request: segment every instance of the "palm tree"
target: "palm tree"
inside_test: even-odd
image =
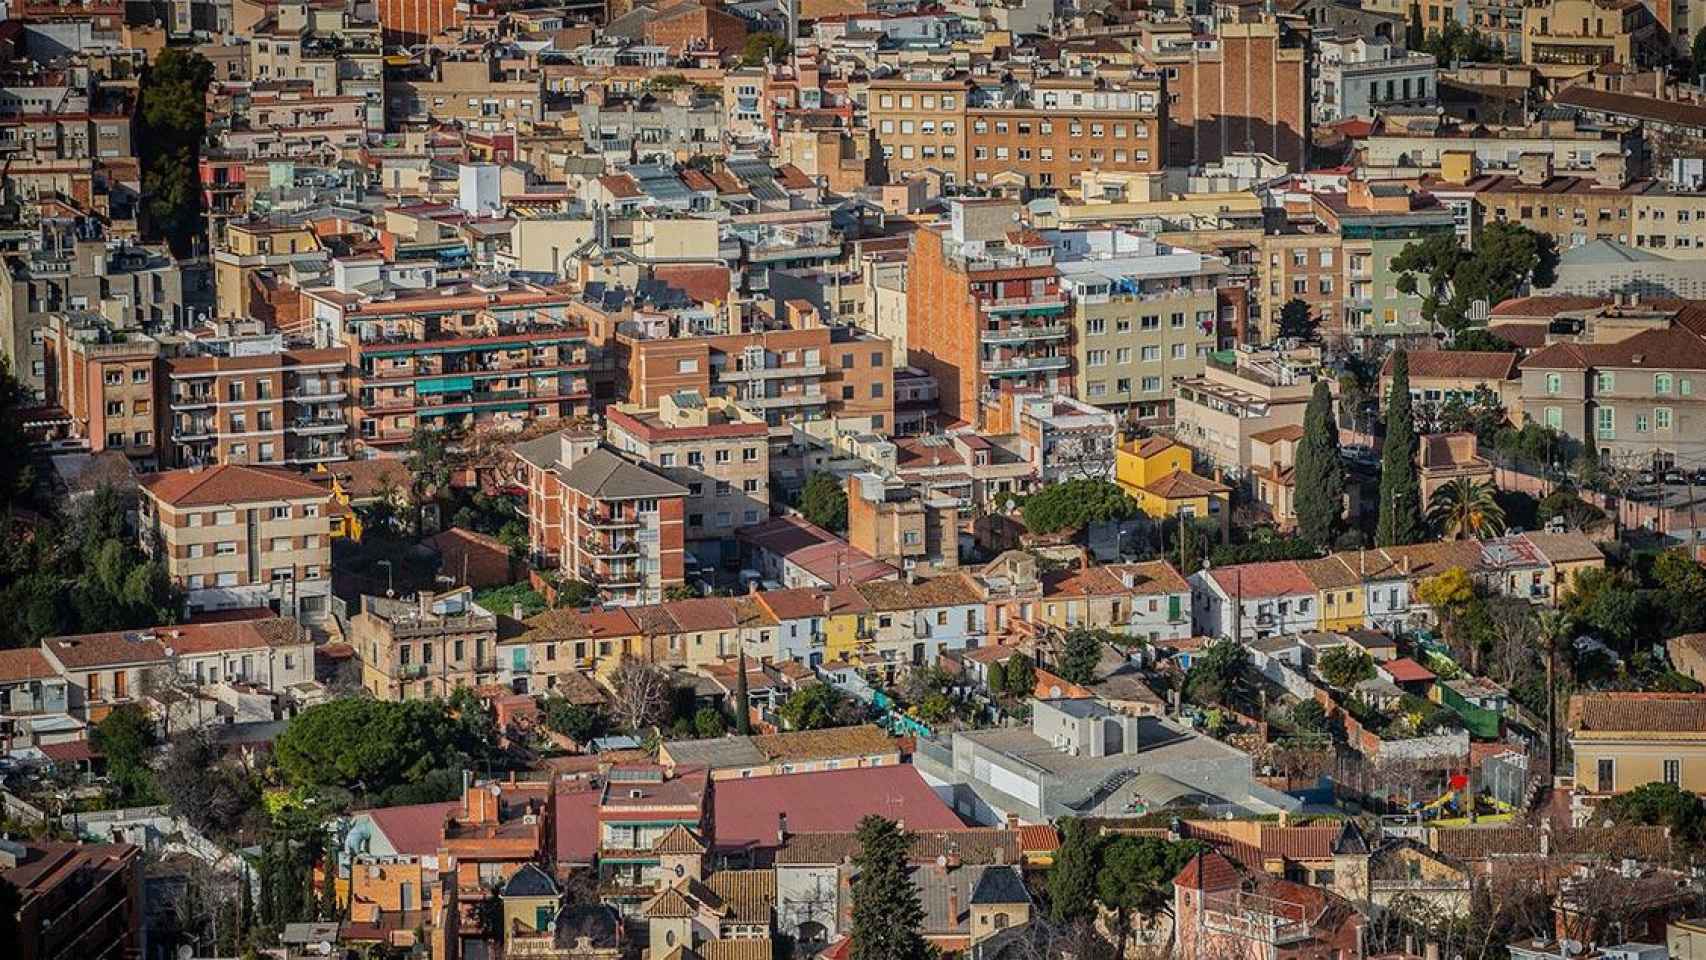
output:
[[[1506,524],[1504,512],[1497,502],[1493,485],[1485,482],[1478,483],[1466,477],[1459,477],[1436,489],[1430,501],[1427,520],[1451,539],[1469,537],[1479,539],[1503,533]]]
[[[1570,638],[1572,624],[1568,615],[1559,608],[1547,608],[1538,613],[1538,630],[1545,657],[1545,677],[1547,701],[1547,777],[1549,785],[1556,772],[1556,700],[1555,667],[1560,646]]]

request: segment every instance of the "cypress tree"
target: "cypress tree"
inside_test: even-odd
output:
[[[875,815],[868,815],[860,821],[857,831],[860,852],[853,859],[858,872],[852,884],[852,909],[851,918],[852,960],[924,960],[931,952],[920,932],[924,912],[919,893],[908,873],[908,855],[911,839],[895,822]]]
[[[1299,535],[1318,548],[1331,548],[1345,529],[1342,504],[1345,484],[1343,464],[1340,457],[1339,437],[1329,385],[1326,380],[1318,380],[1305,414],[1304,432],[1296,457],[1295,482],[1295,505]]]
[[[1385,436],[1383,441],[1376,543],[1381,546],[1405,545],[1420,541],[1424,531],[1419,481],[1415,459],[1418,447],[1409,387],[1407,354],[1401,347],[1392,356],[1392,384],[1385,411]]]
[[[741,650],[738,660],[738,673],[735,694],[735,724],[737,733],[743,736],[750,735],[750,704],[748,687],[746,654]]]
[[[1094,916],[1097,887],[1097,862],[1100,839],[1094,827],[1079,819],[1069,819],[1062,822],[1063,839],[1048,877],[1050,919],[1058,924]]]

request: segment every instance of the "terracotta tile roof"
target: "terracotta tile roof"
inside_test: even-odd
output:
[[[1147,459],[1179,445],[1172,438],[1159,435],[1155,435],[1139,440],[1133,440],[1126,445],[1126,449],[1139,457]]]
[[[1295,561],[1275,561],[1210,569],[1209,574],[1227,597],[1240,596],[1246,599],[1315,593],[1315,587]]]
[[[1122,592],[1138,596],[1174,593],[1189,593],[1190,584],[1168,561],[1146,561],[1136,563],[1107,565],[1103,568],[1120,580]]]
[[[1241,882],[1241,875],[1232,862],[1219,852],[1211,851],[1195,855],[1174,879],[1174,886],[1193,890],[1213,892],[1236,886]]]
[[[1661,860],[1669,855],[1671,845],[1667,828],[1653,826],[1575,827],[1551,831],[1547,846],[1552,855],[1578,857],[1632,856],[1644,860]],[[1433,831],[1433,847],[1439,853],[1465,861],[1482,860],[1494,857],[1540,856],[1542,848],[1542,829],[1537,827],[1514,826],[1439,828]]]
[[[57,671],[52,667],[40,648],[33,647],[18,649],[0,650],[0,682],[29,680],[57,676]]]
[[[1021,850],[1027,853],[1048,853],[1059,849],[1061,840],[1058,830],[1050,824],[1035,824],[1033,825],[1022,825],[1019,830]]]
[[[1518,355],[1514,352],[1451,351],[1431,350],[1408,353],[1409,374],[1412,379],[1455,379],[1504,380],[1516,377]],[[1382,368],[1381,377],[1391,377],[1393,359],[1389,354]]]
[[[440,570],[455,579],[459,585],[473,586],[478,588],[509,583],[513,580],[512,561],[509,548],[495,537],[460,527],[453,527],[429,538],[424,542],[440,557]]]
[[[1436,675],[1412,659],[1406,658],[1398,658],[1380,664],[1378,668],[1391,676],[1394,682],[1400,683],[1415,682],[1426,682],[1436,679]]]
[[[131,663],[162,663],[166,660],[165,645],[153,633],[144,631],[132,631],[78,636],[45,638],[42,647],[68,669],[81,669]]]
[[[703,854],[707,848],[702,841],[684,826],[677,824],[652,844],[651,852],[661,854]]]
[[[377,497],[386,491],[407,492],[411,483],[406,465],[402,460],[393,458],[372,458],[342,462],[329,467],[329,475],[337,480],[340,487],[352,501],[360,501]]]
[[[1678,327],[1647,330],[1612,343],[1554,343],[1532,354],[1520,363],[1522,369],[1560,369],[1583,370],[1591,368],[1650,370],[1706,370],[1706,340],[1692,331]]]
[[[599,183],[614,199],[634,199],[643,195],[637,183],[632,177],[625,175],[606,175],[598,178]]]
[[[446,818],[462,811],[462,800],[444,802],[396,806],[365,811],[397,853],[409,856],[426,856],[437,854]]]
[[[694,632],[733,629],[738,626],[735,605],[731,598],[715,597],[704,597],[670,602],[662,605],[664,610],[674,622],[678,632]]]
[[[327,491],[298,474],[283,470],[230,464],[206,468],[194,468],[144,475],[138,482],[151,497],[177,507],[209,506],[300,499],[325,500],[328,496]]]
[[[988,827],[966,828],[916,831],[909,830],[911,841],[908,852],[910,862],[917,864],[934,863],[942,856],[957,855],[964,864],[1018,863],[1022,851],[1054,849],[1060,841],[1055,836],[1055,847],[1030,847],[1025,845],[1023,831],[1035,828],[1021,827],[1019,831]],[[851,859],[859,850],[856,831],[847,831],[789,834],[784,845],[776,851],[775,859],[778,864],[829,864]],[[1053,831],[1052,827],[1043,824],[1042,829]]]
[[[773,941],[767,937],[760,938],[707,940],[701,943],[691,952],[696,952],[702,960],[774,960],[775,953]]]
[[[1319,589],[1340,589],[1352,587],[1360,587],[1363,583],[1363,578],[1357,571],[1350,567],[1339,554],[1323,558],[1297,561],[1299,567],[1307,578]]]
[[[1304,429],[1301,425],[1289,424],[1256,432],[1250,435],[1251,440],[1265,444],[1283,441],[1300,441],[1304,434]]]
[[[1541,317],[1550,318],[1566,312],[1590,310],[1605,306],[1612,302],[1609,297],[1567,296],[1536,296],[1515,298],[1503,301],[1491,309],[1490,317]]]
[[[517,638],[518,642],[569,640],[630,636],[641,632],[630,616],[628,607],[584,611],[571,608],[558,608],[541,612],[523,621],[525,631]],[[636,611],[644,608],[631,608]]]
[[[652,272],[654,278],[662,281],[699,303],[726,303],[731,297],[730,270],[723,266],[685,265],[657,265]]]
[[[1521,537],[1534,546],[1545,559],[1553,564],[1562,563],[1603,561],[1605,555],[1591,537],[1580,533],[1557,533],[1527,532]]]
[[[786,189],[794,190],[811,188],[817,185],[816,181],[806,174],[799,168],[792,164],[784,164],[776,168],[778,173],[776,179],[779,185]]]
[[[852,831],[862,816],[875,810],[890,818],[904,819],[911,830],[939,830],[960,827],[961,821],[909,764],[717,781],[712,793],[715,846],[720,850],[750,850],[777,846],[778,816],[786,814],[789,829],[805,832]],[[870,803],[849,803],[849,797],[870,797]]]
[[[706,885],[729,906],[729,918],[735,922],[746,924],[770,924],[777,899],[776,875],[773,869],[752,869],[748,870],[724,870],[713,873],[706,879]]]
[[[1560,106],[1575,107],[1602,113],[1624,116],[1678,126],[1706,128],[1706,107],[1693,104],[1638,95],[1618,93],[1578,85],[1565,88],[1554,95],[1554,102]]]
[[[1549,331],[1546,325],[1526,323],[1508,323],[1489,326],[1488,332],[1520,348],[1527,350],[1537,349],[1544,346]]]
[[[756,600],[767,608],[778,620],[787,620],[826,616],[831,604],[831,592],[816,588],[787,588],[789,589],[763,591],[756,595]]]
[[[1569,706],[1569,727],[1575,732],[1690,734],[1706,734],[1706,693],[1601,692],[1572,695]]]
[[[1147,485],[1142,489],[1164,499],[1194,498],[1230,492],[1230,488],[1216,481],[1182,470],[1174,470]]]
[[[858,757],[894,754],[899,750],[896,740],[874,724],[816,730],[754,735],[751,739],[755,747],[771,760],[796,761]]]

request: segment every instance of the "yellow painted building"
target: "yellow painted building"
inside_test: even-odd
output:
[[[1116,483],[1139,504],[1146,515],[1160,521],[1175,517],[1214,520],[1220,528],[1223,542],[1229,534],[1230,517],[1229,488],[1218,482],[1194,474],[1191,449],[1166,437],[1156,436],[1122,443],[1116,450]]]
[[[870,615],[870,606],[859,593],[850,586],[844,586],[831,591],[829,608],[824,616],[825,662],[852,660],[863,644],[874,638],[874,631],[867,622]]]
[[[1365,627],[1366,595],[1363,578],[1338,554],[1323,558],[1298,561],[1298,565],[1317,590],[1321,631],[1332,632],[1359,629]]]
[[[1624,793],[1648,783],[1669,782],[1694,793],[1706,788],[1706,698],[1706,693],[1595,692],[1571,696],[1567,717],[1577,793],[1605,796]]]

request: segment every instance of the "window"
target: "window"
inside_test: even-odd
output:
[[[1673,378],[1671,374],[1664,373],[1654,375],[1654,393],[1660,395],[1668,395],[1672,392],[1673,386]]]
[[[1615,386],[1615,378],[1613,373],[1609,372],[1600,372],[1596,374],[1595,383],[1595,389],[1596,393],[1609,393],[1613,391]]]
[[[1634,431],[1637,433],[1645,433],[1649,431],[1649,419],[1647,415],[1637,413],[1634,417]]]
[[[290,517],[290,508],[287,506],[275,506],[270,509],[270,518],[274,520],[288,520]]]
[[[1562,375],[1557,373],[1547,373],[1545,383],[1545,390],[1548,395],[1557,395],[1561,393],[1562,383]]]
[[[1666,784],[1676,786],[1680,786],[1680,759],[1665,759],[1663,762],[1663,779]]]
[[[1596,432],[1599,437],[1608,438],[1615,436],[1615,409],[1611,407],[1598,407],[1596,411]]]
[[[690,467],[699,467],[703,465],[703,456],[701,451],[689,451],[687,454],[687,465]]]
[[[1655,429],[1663,431],[1672,429],[1673,423],[1673,413],[1671,408],[1663,407],[1658,407],[1653,409],[1653,420]]]
[[[673,453],[661,453],[659,459],[659,465],[666,468],[676,466],[676,455]]]
[[[219,556],[228,556],[235,555],[237,551],[237,545],[235,541],[221,541],[216,544],[215,554]]]
[[[731,452],[727,449],[717,449],[714,455],[714,462],[718,464],[726,464],[731,462]]]
[[[694,359],[684,359],[678,360],[677,367],[678,374],[695,373],[698,371],[698,362],[696,358]]]
[[[1545,408],[1544,417],[1544,423],[1546,427],[1555,430],[1562,430],[1562,408],[1554,406]]]
[[[1598,792],[1605,793],[1615,792],[1615,762],[1613,758],[1602,757],[1597,759],[1596,770],[1596,787]]]
[[[1159,392],[1161,389],[1161,378],[1156,376],[1151,376],[1142,378],[1142,392],[1149,393]]]
[[[758,451],[756,447],[743,448],[742,455],[743,462],[748,463],[753,463],[757,461],[758,457]]]
[[[279,537],[271,539],[270,550],[276,552],[293,550],[293,540],[289,537]]]

